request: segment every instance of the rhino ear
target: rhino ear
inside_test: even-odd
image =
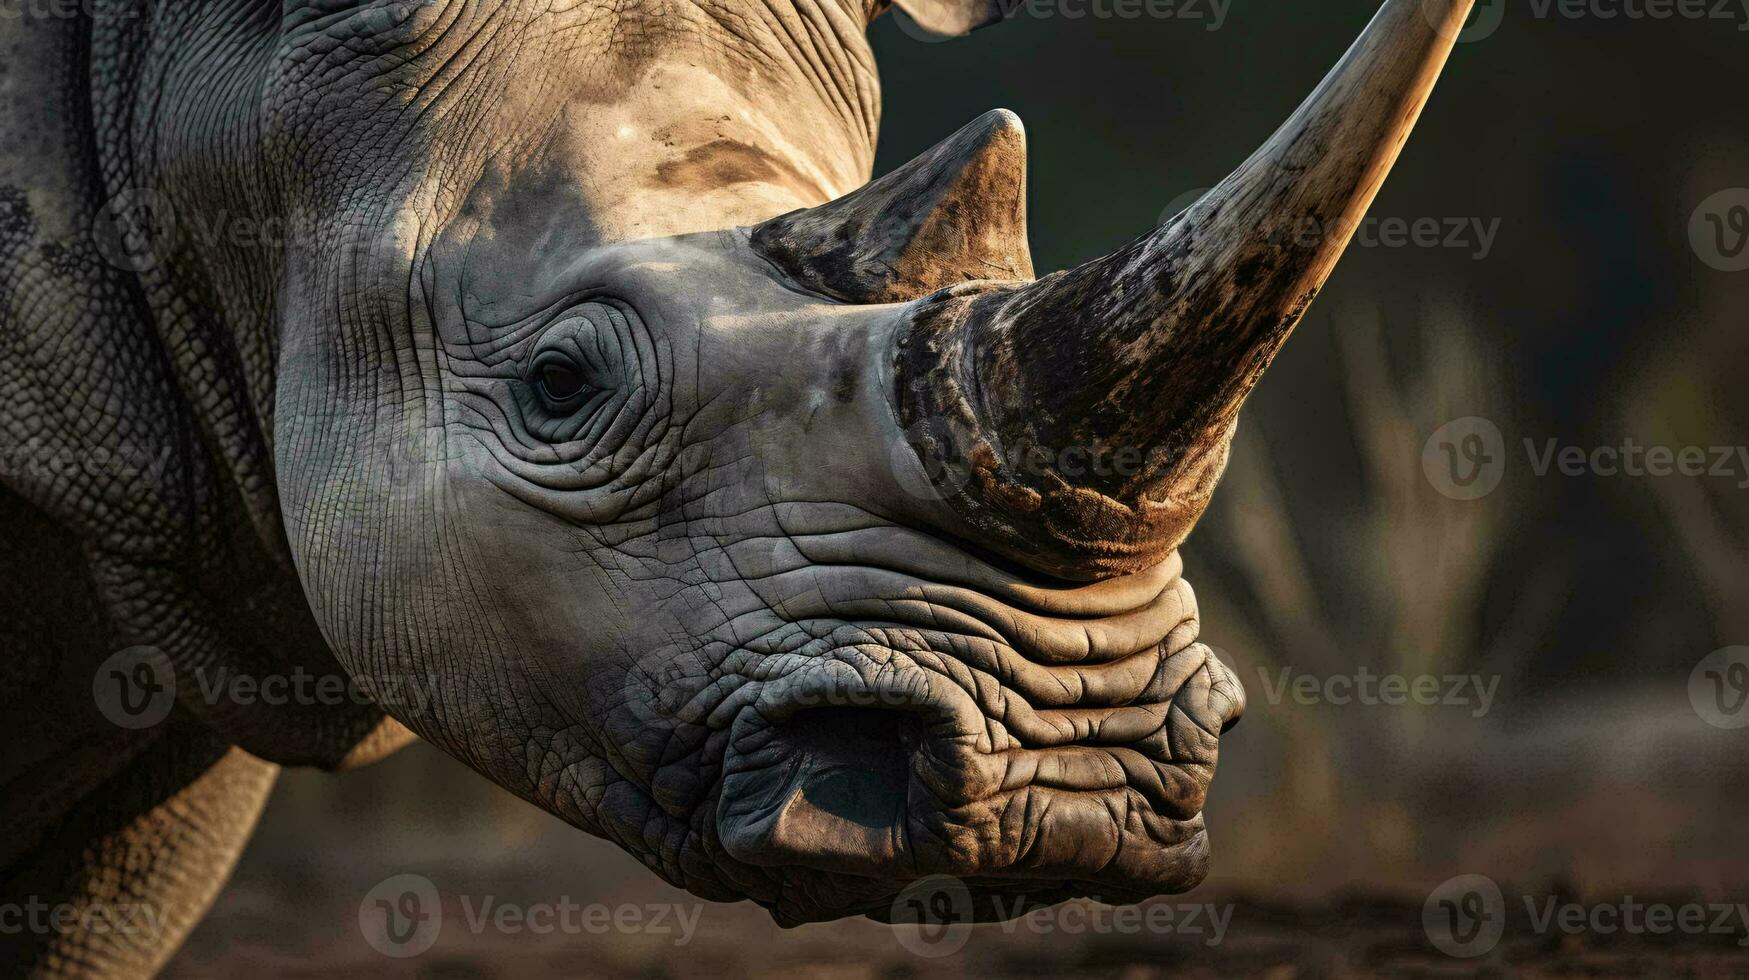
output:
[[[773,218],[752,230],[752,246],[804,288],[850,303],[905,302],[968,280],[1031,280],[1033,271],[1026,231],[1026,153],[1024,131],[1017,116],[1007,111],[993,109],[929,151],[892,172],[833,202]]]
[[[894,4],[925,30],[933,34],[945,36],[961,36],[1011,16],[1021,0],[894,0]]]

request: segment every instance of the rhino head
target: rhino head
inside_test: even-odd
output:
[[[1120,902],[1194,887],[1209,867],[1202,811],[1221,736],[1246,703],[1239,682],[1198,642],[1197,607],[1176,555],[1221,474],[1240,404],[1317,292],[1394,160],[1469,9],[1469,0],[1390,0],[1345,59],[1276,135],[1218,187],[1157,231],[1085,266],[1035,279],[1025,233],[1025,141],[1015,116],[995,111],[871,184],[879,96],[862,0],[795,3],[290,3],[265,80],[254,194],[309,217],[270,270],[251,255],[214,253],[202,261],[277,297],[276,478],[291,549],[314,615],[341,662],[359,677],[432,676],[436,698],[394,709],[402,723],[522,797],[629,850],[665,878],[713,900],[755,899],[787,925],[860,913],[886,919],[896,893],[932,873],[961,878],[982,916],[1084,894]],[[923,25],[953,33],[1000,19],[1000,7],[971,0],[900,1]],[[1275,234],[1311,219],[1325,236]]]

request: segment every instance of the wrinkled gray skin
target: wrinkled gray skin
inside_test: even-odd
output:
[[[0,518],[16,551],[4,568],[6,753],[0,766],[4,900],[149,901],[167,912],[158,934],[122,937],[72,930],[1,938],[40,974],[150,973],[212,901],[280,765],[355,766],[419,734],[527,800],[626,848],[667,879],[713,900],[755,899],[788,925],[861,913],[884,919],[904,885],[935,872],[960,876],[987,918],[995,897],[1136,899],[1195,886],[1209,863],[1201,812],[1220,733],[1244,708],[1239,684],[1205,649],[1176,554],[1218,473],[1238,401],[1222,380],[1188,461],[1131,497],[1101,495],[1049,469],[1043,496],[1014,490],[984,456],[1016,394],[968,394],[936,337],[978,336],[979,299],[1025,285],[937,286],[1026,276],[1018,125],[998,114],[874,203],[874,232],[750,228],[864,185],[874,156],[880,92],[864,29],[880,9],[836,0],[600,4],[211,0],[171,4],[98,3],[97,17],[0,21],[0,376],[6,434],[38,450],[0,460]],[[206,702],[191,678],[221,668],[247,674],[429,679],[429,704],[245,705]],[[182,683],[172,719],[142,733],[112,727],[92,708],[92,673],[109,653],[136,644],[161,649]],[[1274,245],[1284,301],[1243,344],[1265,364],[1346,241],[1345,233],[1301,256]],[[1380,130],[1320,199],[1294,213],[1351,223],[1363,210],[1401,140]],[[144,198],[171,227],[117,252],[103,202]],[[994,19],[982,3],[919,2],[908,6],[924,24],[954,33]],[[1405,130],[1432,79],[1406,72],[1400,94],[1359,104]],[[282,221],[283,240],[215,238],[199,229],[267,217]],[[1219,193],[1180,222],[1181,233],[1218,241]],[[1318,158],[1343,158],[1347,130],[1313,113]],[[951,427],[906,419],[945,398],[960,408]],[[1053,508],[1064,494],[1130,524]],[[1023,375],[999,343],[978,355]],[[928,247],[905,245],[937,216]],[[973,468],[937,465],[950,448]]]

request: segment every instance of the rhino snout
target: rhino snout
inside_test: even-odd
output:
[[[739,694],[728,730],[714,830],[726,855],[787,882],[768,903],[780,920],[793,923],[860,913],[876,916],[906,884],[937,873],[957,876],[977,894],[1022,894],[1052,901],[1076,895],[1141,897],[1188,890],[1207,873],[1207,848],[1201,813],[1215,765],[1218,739],[1242,714],[1246,697],[1235,675],[1194,638],[1194,610],[1176,579],[1145,608],[1085,622],[986,609],[989,636],[884,624],[848,624],[821,638],[818,647],[765,658],[751,670],[753,691]]]

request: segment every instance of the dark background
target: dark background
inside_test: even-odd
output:
[[[1690,215],[1714,192],[1749,185],[1744,10],[1723,21],[1537,17],[1529,0],[1512,0],[1494,35],[1460,45],[1372,215],[1498,223],[1492,247],[1355,246],[1247,409],[1234,466],[1185,559],[1205,612],[1205,635],[1249,687],[1251,711],[1228,739],[1208,809],[1216,874],[1188,900],[1233,903],[1240,913],[1218,949],[1186,937],[980,932],[955,956],[913,957],[882,927],[858,921],[780,932],[753,906],[704,906],[699,938],[682,948],[648,937],[470,936],[457,927],[425,956],[401,962],[377,956],[358,936],[358,897],[386,876],[417,870],[451,893],[540,901],[688,902],[613,848],[563,827],[422,745],[360,774],[287,774],[233,883],[171,971],[180,975],[313,972],[435,976],[606,975],[1319,975],[1377,971],[1727,970],[1706,957],[1736,941],[1694,937],[1650,949],[1596,937],[1523,936],[1478,961],[1441,960],[1421,931],[1422,900],[1451,875],[1484,874],[1516,892],[1609,903],[1629,894],[1749,902],[1749,849],[1742,838],[1749,732],[1708,725],[1689,698],[1690,672],[1713,650],[1749,642],[1747,471],[1723,478],[1536,475],[1522,445],[1749,445],[1749,403],[1739,383],[1749,331],[1749,274],[1714,271],[1690,247]],[[1234,0],[1219,31],[1203,19],[1036,16],[1037,7],[969,39],[927,44],[890,17],[872,29],[887,96],[878,172],[886,172],[992,106],[1015,109],[1030,131],[1032,247],[1041,273],[1104,253],[1155,225],[1167,205],[1224,177],[1294,109],[1366,24],[1373,0]],[[1265,678],[1283,669],[1324,678],[1364,667],[1381,674],[1479,674],[1499,685],[1485,716],[1460,707],[1270,703]],[[1480,501],[1449,500],[1423,475],[1422,449],[1440,425],[1470,415],[1494,422],[1508,453],[1501,487]]]

